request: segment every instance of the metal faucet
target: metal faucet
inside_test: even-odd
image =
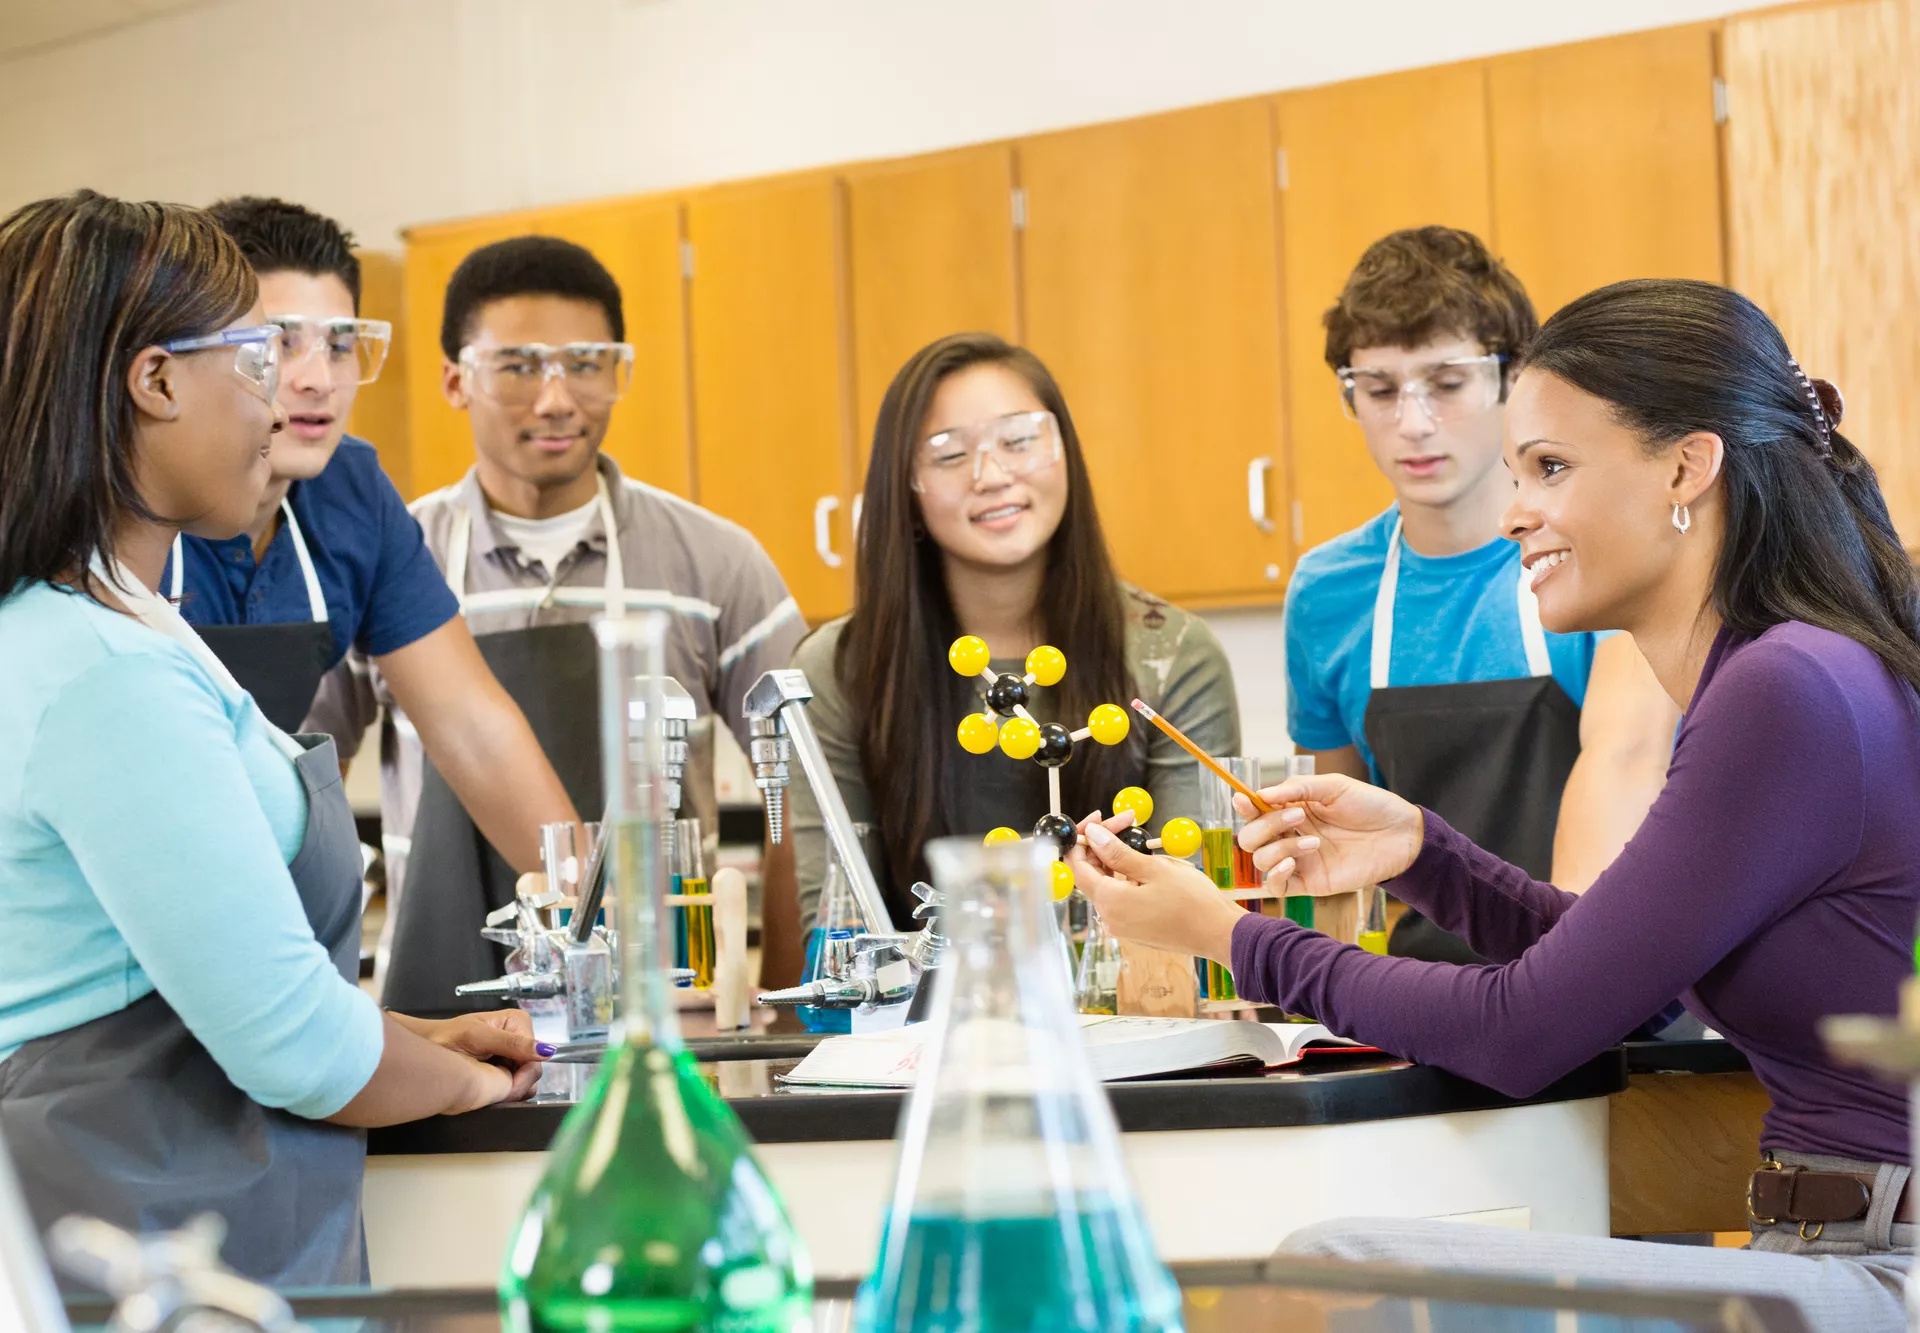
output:
[[[820,976],[810,983],[758,995],[757,1003],[775,1007],[805,1006],[832,1009],[878,1008],[909,1002],[908,1023],[926,1017],[931,993],[930,976],[942,963],[948,940],[938,929],[939,895],[931,885],[917,881],[910,891],[920,900],[912,915],[926,924],[911,936],[872,933],[826,940]]]
[[[485,996],[535,1006],[560,1001],[558,1012],[564,1014],[566,1043],[604,1041],[611,1026],[617,982],[615,936],[595,923],[605,896],[607,838],[603,833],[580,877],[576,905],[568,927],[549,929],[541,913],[559,902],[556,891],[522,898],[487,915],[483,936],[511,948],[507,975],[455,987],[460,997]],[[661,677],[660,690],[663,701],[659,723],[662,740],[667,814],[670,819],[681,803],[683,775],[689,752],[688,735],[698,710],[691,696],[675,678]],[[648,743],[644,690],[631,705],[628,723],[629,744],[638,747]],[[692,979],[690,970],[673,970],[671,976]]]
[[[785,835],[785,789],[791,782],[789,758],[796,753],[819,806],[830,843],[844,870],[871,934],[894,935],[893,923],[804,706],[814,695],[802,671],[785,669],[766,672],[745,695],[745,713],[751,726],[750,757],[766,808],[769,841],[779,844]]]

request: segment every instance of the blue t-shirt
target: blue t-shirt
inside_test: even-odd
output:
[[[422,533],[368,443],[348,435],[318,477],[293,483],[287,496],[311,554],[333,631],[332,666],[354,647],[376,658],[419,640],[460,614],[458,602],[425,544]],[[262,625],[312,620],[306,585],[290,531],[283,522],[260,562],[255,563],[249,536],[219,542],[186,536],[182,615],[191,625]],[[170,558],[159,587],[170,590],[173,577]]]
[[[1398,511],[1396,504],[1369,522],[1309,552],[1297,565],[1284,605],[1289,731],[1296,744],[1318,751],[1356,746],[1377,783],[1381,777],[1364,734],[1364,717],[1371,690],[1372,625],[1376,600]],[[1517,543],[1500,537],[1477,549],[1446,557],[1421,556],[1402,541],[1388,682],[1391,687],[1461,683],[1524,677],[1529,674],[1516,603],[1521,553]],[[1583,700],[1599,635],[1546,633],[1553,675],[1578,706]]]

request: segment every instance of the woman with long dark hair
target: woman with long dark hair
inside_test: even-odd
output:
[[[1060,388],[1037,356],[988,333],[962,333],[937,340],[911,357],[891,382],[879,409],[866,479],[856,559],[855,610],[813,633],[794,656],[815,691],[812,717],[853,818],[875,826],[884,864],[875,868],[896,920],[908,919],[907,886],[926,874],[921,851],[928,838],[1011,826],[1025,833],[1048,808],[1047,775],[1036,763],[963,752],[955,728],[968,711],[979,712],[981,682],[960,677],[948,664],[948,646],[961,634],[984,638],[997,669],[1017,671],[1032,648],[1049,643],[1063,651],[1069,665],[1059,685],[1035,691],[1034,715],[1080,729],[1095,706],[1143,697],[1216,755],[1239,750],[1237,708],[1229,664],[1205,622],[1119,580],[1106,547],[1078,435]],[[1062,770],[1064,808],[1070,812],[1105,807],[1125,785],[1143,785],[1155,799],[1156,820],[1199,813],[1196,765],[1162,736],[1135,727],[1124,744],[1109,748],[1085,740]],[[827,868],[825,841],[812,795],[795,784],[796,855],[804,926]]]
[[[1915,1239],[1903,1205],[1911,1164],[1904,1093],[1827,1055],[1816,1026],[1829,1013],[1891,1012],[1912,963],[1920,890],[1920,623],[1914,578],[1867,460],[1839,430],[1843,402],[1832,385],[1805,376],[1771,321],[1747,299],[1710,283],[1640,280],[1581,297],[1550,319],[1527,355],[1508,408],[1506,454],[1518,487],[1504,521],[1532,576],[1543,623],[1553,630],[1628,630],[1684,715],[1667,783],[1638,834],[1582,897],[1562,893],[1474,846],[1434,815],[1381,790],[1337,776],[1291,781],[1263,793],[1274,807],[1241,836],[1269,877],[1325,894],[1377,883],[1468,940],[1495,966],[1466,967],[1373,956],[1283,921],[1242,914],[1185,867],[1136,857],[1095,824],[1079,881],[1118,934],[1231,962],[1242,994],[1312,1015],[1344,1034],[1525,1096],[1602,1051],[1675,996],[1746,1055],[1771,1098],[1752,1186],[1750,1251],[1700,1250],[1390,1220],[1328,1223],[1291,1238],[1293,1249],[1347,1257],[1776,1294],[1796,1300],[1819,1328],[1903,1329],[1900,1288]]]
[[[246,1275],[287,1287],[365,1283],[360,1201],[365,1127],[466,1110],[527,1094],[539,1072],[530,1026],[518,1011],[435,1024],[383,1014],[357,986],[361,895],[359,850],[331,739],[280,732],[156,590],[178,533],[228,539],[246,528],[268,480],[268,443],[285,419],[274,406],[279,332],[262,317],[255,276],[232,241],[201,211],[81,193],[28,205],[0,221],[0,908],[0,1130],[38,1224],[81,1211],[139,1230],[178,1226],[209,1210],[229,1223],[223,1258]]]

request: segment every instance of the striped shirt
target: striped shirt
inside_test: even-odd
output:
[[[628,609],[669,612],[665,669],[691,693],[701,714],[691,733],[682,812],[699,817],[709,838],[717,828],[712,716],[721,713],[745,749],[749,734],[741,707],[746,691],[765,671],[786,667],[807,626],[768,554],[746,529],[665,491],[624,477],[604,453],[597,460],[615,515]],[[459,482],[420,498],[410,506],[436,562],[445,569],[456,514],[463,509],[471,515],[469,550],[461,588],[467,622],[475,636],[531,626],[586,622],[606,610],[607,534],[597,513],[572,552],[551,572],[503,539],[474,470]],[[422,781],[421,742],[373,665],[357,650],[325,680],[307,726],[333,734],[348,756],[377,717],[381,717],[382,821],[390,894],[402,877]]]

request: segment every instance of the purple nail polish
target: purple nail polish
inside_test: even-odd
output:
[[[536,1054],[543,1058],[552,1058],[557,1052],[557,1047],[548,1043],[536,1043]]]

